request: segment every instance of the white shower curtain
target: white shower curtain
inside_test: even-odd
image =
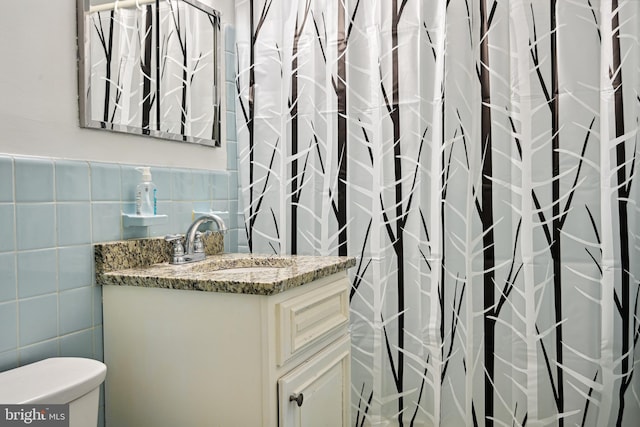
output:
[[[352,422],[354,426],[637,426],[640,419],[639,320],[640,247],[638,216],[639,184],[636,164],[640,106],[640,2],[633,0],[384,0],[247,0],[235,2],[238,67],[236,109],[247,236],[252,252],[348,255],[358,258],[351,272]]]

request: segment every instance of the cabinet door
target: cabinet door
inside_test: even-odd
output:
[[[345,334],[349,319],[349,292],[350,284],[345,275],[345,277],[316,289],[283,301],[276,305],[277,331],[277,358],[278,366],[282,366],[313,343],[325,340],[325,344]]]
[[[293,370],[278,380],[279,427],[348,427],[350,423],[350,341],[349,336],[345,336]]]

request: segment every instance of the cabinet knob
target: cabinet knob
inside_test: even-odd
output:
[[[304,397],[302,392],[298,394],[294,393],[295,394],[290,395],[289,400],[290,402],[294,401],[296,402],[298,407],[302,406]]]

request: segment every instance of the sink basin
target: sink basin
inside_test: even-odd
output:
[[[201,261],[180,266],[181,270],[187,270],[194,273],[227,274],[258,274],[275,273],[282,269],[292,267],[295,262],[291,258],[286,258],[263,256],[259,256],[235,258],[217,257],[213,256]]]
[[[226,274],[246,274],[267,273],[272,273],[276,272],[280,270],[285,267],[270,267],[252,266],[247,267],[225,268],[215,271]]]

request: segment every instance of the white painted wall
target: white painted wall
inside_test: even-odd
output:
[[[21,0],[3,2],[3,10],[0,14],[0,153],[111,162],[224,170],[226,166],[226,152],[224,141],[227,126],[222,127],[223,147],[214,148],[92,129],[80,129],[79,124],[78,91],[77,86],[76,0]],[[222,13],[223,24],[234,22],[233,0],[201,0]],[[222,86],[222,100],[226,96]]]

